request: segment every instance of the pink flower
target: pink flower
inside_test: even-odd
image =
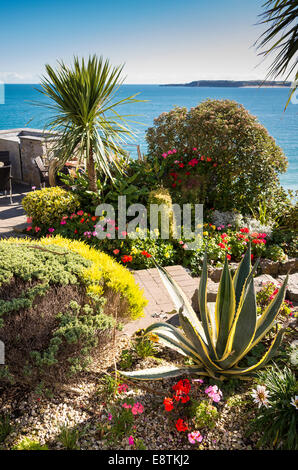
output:
[[[168,156],[169,155],[173,154],[172,150],[169,150],[168,152]]]
[[[205,383],[204,382],[204,380],[202,379],[193,379],[192,382],[197,382],[201,384]]]
[[[36,186],[32,186],[32,190],[35,190],[36,188]]]
[[[77,215],[82,216],[84,213],[85,212],[81,210],[77,212]]]
[[[133,446],[134,444],[134,440],[133,436],[129,436],[129,440],[127,441],[129,441],[129,445]]]
[[[179,244],[182,245],[185,243],[181,240],[180,242],[179,240]]]
[[[118,393],[127,392],[128,388],[128,385],[124,383],[123,384],[119,384],[118,387]]]
[[[122,406],[123,408],[128,409],[132,408],[132,405],[126,404],[128,403],[123,403]]]
[[[28,217],[27,219],[27,223],[30,224],[32,223],[32,217]]]
[[[144,409],[143,405],[140,403],[138,402],[134,404],[132,408],[132,412],[134,415],[141,414],[143,413]]]
[[[177,151],[176,149],[172,149],[172,153],[174,154],[178,152]]]
[[[221,400],[222,394],[221,390],[215,385],[214,386],[210,386],[205,389],[205,392],[208,396],[210,398],[215,402],[217,403]]]
[[[124,235],[124,238],[127,234],[127,232],[126,231],[122,231],[121,233],[123,237]]]
[[[26,228],[26,231],[30,231],[32,228],[32,226],[30,226]]]
[[[203,439],[203,437],[199,431],[194,431],[188,434],[188,439],[191,444],[195,444],[197,442],[201,442]]]
[[[111,421],[112,419],[112,415],[110,412],[108,415],[108,420]]]
[[[56,230],[55,229],[51,227],[47,230],[51,233],[52,233]]]
[[[36,233],[40,231],[41,229],[41,228],[37,226],[36,225],[35,230]]]
[[[167,158],[168,154],[167,156],[167,153],[163,153],[162,156],[163,158]]]
[[[64,219],[62,219],[60,223],[61,225],[65,225],[66,224],[66,220]]]

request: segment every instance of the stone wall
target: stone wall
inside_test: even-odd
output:
[[[39,156],[43,158],[47,162],[50,153],[46,149],[50,147],[49,133],[44,133],[43,130],[26,128],[27,129],[18,129],[4,130],[0,131],[0,151],[9,151],[9,157],[12,167],[12,175],[14,180],[39,187],[40,185],[40,179],[39,172],[34,163],[34,159]],[[49,138],[46,145],[45,138]]]

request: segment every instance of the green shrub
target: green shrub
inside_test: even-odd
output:
[[[261,446],[277,447],[281,449],[290,450],[298,450],[297,425],[298,427],[297,400],[295,406],[295,399],[297,399],[297,383],[295,375],[289,368],[285,367],[282,370],[275,365],[258,374],[258,383],[264,386],[269,393],[267,406],[263,405],[258,409],[256,417],[251,425],[251,430],[261,432],[261,437],[258,444]]]
[[[2,443],[11,432],[12,431],[11,418],[8,414],[1,413],[0,416],[0,443]]]
[[[56,223],[60,223],[63,216],[74,212],[79,206],[79,200],[75,193],[65,190],[60,187],[50,187],[28,193],[23,199],[22,204],[28,216],[31,217],[35,225],[47,224],[49,228]]]
[[[201,174],[202,182],[208,184],[205,202],[211,207],[222,208],[226,210],[235,208],[239,210],[258,209],[260,193],[272,192],[273,187],[278,188],[278,173],[285,171],[287,166],[286,157],[264,127],[242,105],[230,100],[208,100],[189,110],[177,107],[168,112],[163,113],[154,120],[154,126],[148,129],[146,138],[148,143],[150,158],[159,157],[162,166],[164,159],[161,155],[173,149],[177,152],[165,158],[169,163],[167,170],[168,175],[173,168],[177,175],[177,181],[187,172],[195,170],[197,177]],[[192,167],[188,163],[194,156],[192,148],[196,152],[199,162]],[[207,157],[213,162],[209,167],[206,162]],[[179,165],[180,161],[184,163],[183,169]],[[190,196],[194,188],[190,188]],[[175,191],[180,194],[180,189]]]
[[[12,450],[25,450],[38,451],[49,450],[47,446],[48,445],[42,445],[37,441],[25,437],[25,438],[12,448]]]
[[[84,244],[56,238],[35,243],[27,240],[9,240],[0,242],[0,340],[4,342],[6,355],[6,374],[1,374],[1,380],[19,382],[35,385],[39,382],[52,383],[70,379],[86,368],[92,360],[93,355],[107,338],[107,334],[115,325],[115,310],[119,311],[117,317],[140,314],[145,302],[130,273],[107,256],[95,250],[91,250]]]
[[[286,256],[283,250],[280,246],[276,245],[271,245],[266,249],[265,256],[271,260],[276,261],[282,261],[286,259]]]
[[[219,415],[217,408],[210,404],[207,400],[203,400],[200,402],[194,400],[191,404],[189,412],[194,421],[195,426],[200,429],[203,428],[212,429],[214,428]]]

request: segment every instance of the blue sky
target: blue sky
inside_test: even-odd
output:
[[[0,79],[7,83],[37,83],[46,63],[55,64],[57,58],[69,62],[74,54],[85,56],[94,53],[108,57],[114,65],[125,63],[126,83],[154,83],[185,82],[198,79],[264,79],[269,62],[261,63],[253,44],[262,30],[261,26],[256,26],[257,16],[261,13],[264,0],[152,0],[146,2],[139,0],[114,0],[110,2],[98,0],[53,0],[49,2],[33,0],[1,0],[0,57]]]

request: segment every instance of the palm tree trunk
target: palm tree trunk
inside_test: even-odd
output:
[[[97,179],[96,175],[95,164],[93,156],[93,151],[91,147],[89,153],[89,157],[87,160],[87,168],[89,183],[89,190],[92,191],[96,192],[97,190]]]

